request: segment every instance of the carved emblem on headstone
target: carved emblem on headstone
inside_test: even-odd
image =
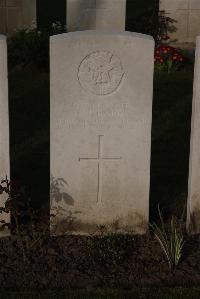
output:
[[[110,94],[116,90],[119,86],[122,80],[124,74],[122,65],[120,59],[115,55],[108,51],[98,51],[90,54],[85,57],[81,63],[79,67],[78,73],[78,77],[80,84],[85,90],[97,95],[105,95]]]

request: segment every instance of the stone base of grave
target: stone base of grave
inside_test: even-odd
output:
[[[108,222],[103,222],[98,224],[97,222],[90,222],[77,220],[73,219],[72,213],[68,216],[62,217],[52,217],[52,221],[50,229],[51,229],[51,235],[57,235],[55,236],[62,235],[99,235],[103,233],[105,234],[109,234],[113,233],[118,234],[138,234],[138,235],[147,233],[148,227],[148,220],[137,214],[128,216],[123,218],[116,218],[115,220]],[[53,215],[53,208],[52,213]]]

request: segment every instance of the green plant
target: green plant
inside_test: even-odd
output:
[[[151,30],[152,34],[150,34],[154,37],[156,45],[158,45],[169,40],[170,39],[169,34],[175,32],[177,29],[175,25],[173,24],[177,22],[176,20],[166,16],[165,11],[158,11],[157,19],[157,28],[155,25],[156,25],[156,23],[151,20],[152,28]],[[155,14],[154,17],[155,18],[156,18]]]
[[[89,256],[96,262],[102,264],[119,264],[124,261],[124,260],[129,254],[133,245],[134,238],[132,236],[128,235],[116,234],[112,234],[105,236],[101,235],[101,236],[88,237],[86,241],[86,249]]]
[[[16,237],[16,243],[17,247],[21,249],[24,261],[27,261],[31,253],[31,250],[35,250],[38,245],[39,247],[48,234],[49,228],[49,220],[43,216],[41,220],[41,218],[38,211],[34,211],[30,205],[30,199],[26,198],[24,190],[20,186],[17,181],[9,181],[7,177],[1,181],[0,188],[0,194],[7,193],[7,198],[5,202],[4,207],[0,207],[0,213],[10,213],[13,221],[12,226],[11,223],[6,223],[3,219],[2,222],[1,229],[5,229],[6,225],[12,231],[12,235]]]
[[[12,67],[21,66],[19,67],[35,66],[36,68],[48,70],[49,68],[49,36],[54,35],[61,33],[66,32],[66,28],[59,22],[54,22],[50,28],[43,29],[42,32],[33,26],[23,29],[15,31],[8,39],[8,47],[9,65]]]
[[[145,34],[151,35],[154,39],[156,44],[157,45],[164,41],[166,42],[169,38],[168,34],[172,32],[176,31],[176,27],[174,26],[175,20],[165,15],[165,11],[159,11],[159,0],[144,1],[138,0],[131,1],[133,0],[127,0],[127,13],[126,30],[130,31],[139,32]]]
[[[180,49],[180,53],[184,56],[182,57],[185,57],[185,59],[188,65],[192,65],[193,66],[195,62],[195,48],[193,47],[186,49]]]
[[[163,217],[159,207],[158,205],[158,211],[161,223],[161,227],[159,227],[155,222],[151,225],[153,232],[161,247],[168,261],[170,271],[174,271],[177,267],[178,266],[182,256],[182,250],[184,245],[184,241],[183,234],[181,230],[181,228],[178,224],[178,222],[174,216],[172,217],[168,228],[164,223]]]

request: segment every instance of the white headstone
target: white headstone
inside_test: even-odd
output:
[[[167,16],[177,21],[173,24],[177,29],[177,31],[170,33],[169,33],[171,41],[176,41],[176,43],[194,43],[196,39],[196,36],[200,34],[200,0],[160,0],[160,10],[164,10]]]
[[[188,196],[188,203],[187,224],[187,228],[190,233],[200,233],[200,37],[198,37],[196,41],[196,56],[194,76],[193,99],[192,118],[191,133],[190,154],[189,173]]]
[[[7,47],[6,38],[0,34],[0,137],[0,181],[6,178],[6,175],[9,180],[10,172],[10,168],[9,147],[9,127],[8,104],[8,91],[7,68]],[[6,213],[2,213],[0,216],[0,221],[5,220],[8,224],[10,221],[10,215]],[[7,197],[5,193],[0,195],[0,206],[4,208],[4,204]],[[6,228],[6,230],[0,231],[0,236],[3,236],[9,234],[9,232]],[[0,223],[1,228],[2,223]]]
[[[67,30],[70,32],[74,31],[91,30],[100,29],[125,30],[126,1],[127,0],[71,0],[67,0]]]
[[[52,233],[59,234],[70,232],[82,234],[86,234],[98,232],[100,227],[113,232],[119,231],[123,232],[144,233],[148,227],[151,131],[153,79],[154,51],[154,42],[151,37],[139,34],[123,32],[84,31],[59,35],[51,37],[50,46],[51,74],[51,140],[50,144],[51,160],[51,212],[57,217],[52,217]]]
[[[17,30],[33,26],[34,22],[36,26],[36,0],[0,0],[0,33],[11,33],[15,30]]]

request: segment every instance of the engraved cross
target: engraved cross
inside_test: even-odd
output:
[[[104,160],[119,160],[123,158],[119,157],[104,157],[102,151],[103,153],[103,143],[102,139],[104,135],[98,135],[98,152],[97,157],[91,158],[79,158],[79,161],[84,160],[92,160],[97,162],[98,168],[98,174],[97,191],[97,201],[98,203],[102,202],[102,174],[103,164]]]

